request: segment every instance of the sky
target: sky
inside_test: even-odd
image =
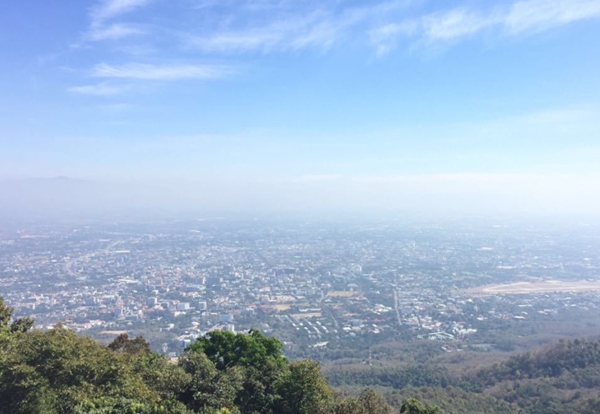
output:
[[[280,212],[354,212],[399,214],[405,212],[591,214],[600,212],[600,0],[370,0],[24,0],[3,3],[0,26],[0,201],[17,209],[27,205],[102,209],[117,206]],[[66,176],[76,183],[52,178]]]

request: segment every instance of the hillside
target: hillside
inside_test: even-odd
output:
[[[82,337],[59,325],[48,331],[32,330],[33,321],[27,318],[12,320],[12,311],[0,300],[0,413],[83,413],[102,414],[135,413],[146,414],[159,413],[320,414],[434,413],[447,414],[561,414],[565,413],[594,414],[600,412],[600,341],[584,339],[562,341],[499,361],[460,371],[441,360],[414,361],[389,359],[378,361],[378,365],[347,363],[328,365],[322,375],[320,363],[312,360],[289,361],[283,354],[283,345],[278,339],[266,336],[257,330],[236,334],[225,331],[215,331],[191,344],[175,363],[151,351],[146,340],[141,337],[132,339],[123,333],[105,347],[88,337]]]
[[[502,361],[460,371],[455,365],[451,368],[441,360],[424,363],[397,362],[393,360],[377,361],[379,365],[370,366],[361,364],[329,365],[325,371],[326,376],[332,384],[351,393],[354,387],[365,386],[374,387],[385,395],[392,406],[400,407],[407,398],[414,397],[428,404],[438,406],[443,414],[481,413],[502,414],[516,412],[523,414],[551,414],[568,413],[591,414],[600,412],[600,340],[576,339],[571,341],[562,340],[553,344],[508,357]],[[496,360],[498,355],[480,355],[480,361]]]
[[[256,330],[236,334],[225,331],[215,331],[193,343],[178,359],[176,363],[150,351],[147,341],[140,337],[131,339],[124,333],[106,347],[87,337],[81,337],[59,325],[49,331],[31,330],[33,323],[29,318],[12,320],[12,310],[5,306],[0,296],[0,413],[15,414],[154,414],[163,413],[184,414],[249,413],[296,414],[385,414],[394,412],[381,395],[369,390],[363,390],[356,396],[342,397],[332,389],[320,372],[320,363],[311,360],[289,361],[283,356],[281,342]],[[414,400],[407,399],[402,412],[427,413],[435,411]]]

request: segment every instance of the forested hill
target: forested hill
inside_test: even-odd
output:
[[[477,373],[476,377],[469,380],[475,383],[487,386],[493,385],[501,381],[543,378],[557,378],[569,373],[574,374],[578,379],[577,383],[572,383],[572,387],[593,387],[600,386],[600,341],[592,341],[584,339],[576,339],[572,341],[562,341],[546,347],[511,357],[506,361],[481,370]]]
[[[244,334],[216,331],[195,341],[174,364],[162,356],[151,352],[147,342],[141,337],[131,339],[126,335],[119,336],[108,346],[103,346],[88,337],[81,337],[60,326],[48,331],[31,330],[32,320],[26,319],[12,320],[12,312],[0,297],[0,413],[13,414],[189,414],[194,413],[219,414],[385,414],[394,412],[381,395],[369,390],[362,390],[354,396],[343,398],[336,394],[321,374],[319,363],[309,360],[290,362],[282,355],[282,343],[275,338],[266,337],[256,330]],[[408,397],[402,404],[401,413],[433,413],[437,410]]]
[[[446,369],[443,363],[430,362],[423,364],[395,363],[391,360],[377,366],[367,366],[360,364],[328,367],[325,374],[333,385],[351,390],[358,385],[375,387],[386,396],[388,403],[398,408],[406,398],[414,397],[428,404],[438,406],[443,414],[481,413],[492,414],[518,413],[523,414],[600,414],[600,340],[577,339],[570,341],[562,341],[524,353],[511,356],[501,362],[486,365],[468,372]]]
[[[561,414],[565,413],[582,414],[600,414],[600,341],[595,340],[576,339],[571,341],[562,341],[546,347],[511,357],[505,361],[480,370],[474,374],[465,378],[464,386],[511,403],[520,409],[519,413],[530,414]]]
[[[60,325],[49,331],[32,330],[33,322],[28,318],[12,320],[12,312],[0,299],[0,414],[84,414],[236,413],[243,414],[388,414],[397,413],[484,414],[600,414],[600,342],[583,339],[563,341],[467,372],[447,369],[443,362],[414,365],[389,360],[380,366],[356,365],[337,367],[326,371],[327,379],[322,374],[320,364],[312,360],[288,361],[283,355],[281,342],[256,330],[237,334],[218,330],[198,339],[174,362],[152,352],[144,339],[121,335],[106,347],[87,337],[81,337]]]

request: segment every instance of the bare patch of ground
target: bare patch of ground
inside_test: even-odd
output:
[[[527,294],[544,293],[567,292],[579,292],[600,291],[600,281],[569,281],[547,280],[536,282],[519,282],[508,284],[501,284],[489,285],[463,290],[462,293],[473,295],[487,295],[510,294]]]

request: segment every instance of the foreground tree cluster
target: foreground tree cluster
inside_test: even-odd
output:
[[[511,356],[502,361],[463,370],[450,371],[440,360],[416,364],[388,360],[377,366],[361,364],[330,366],[323,376],[319,363],[312,360],[288,361],[283,355],[281,342],[256,330],[237,334],[218,330],[198,339],[175,362],[151,351],[146,340],[141,337],[131,338],[124,334],[105,347],[89,337],[82,337],[59,325],[48,331],[32,330],[33,322],[30,318],[12,319],[12,311],[0,298],[0,414],[168,414],[394,414],[565,414],[600,414],[600,341],[581,339],[562,341],[528,352]],[[376,387],[377,392],[361,387]]]
[[[131,339],[124,333],[106,347],[87,337],[81,337],[60,325],[49,331],[30,330],[33,324],[30,319],[12,320],[12,311],[0,300],[0,413],[99,414],[209,413],[362,414],[384,414],[393,412],[381,395],[367,389],[355,397],[343,398],[336,395],[323,376],[318,363],[311,360],[290,362],[282,355],[282,343],[255,330],[245,334],[217,331],[198,339],[175,363],[150,351],[147,341],[140,337]],[[402,407],[402,413],[432,413],[436,410],[410,398]]]

